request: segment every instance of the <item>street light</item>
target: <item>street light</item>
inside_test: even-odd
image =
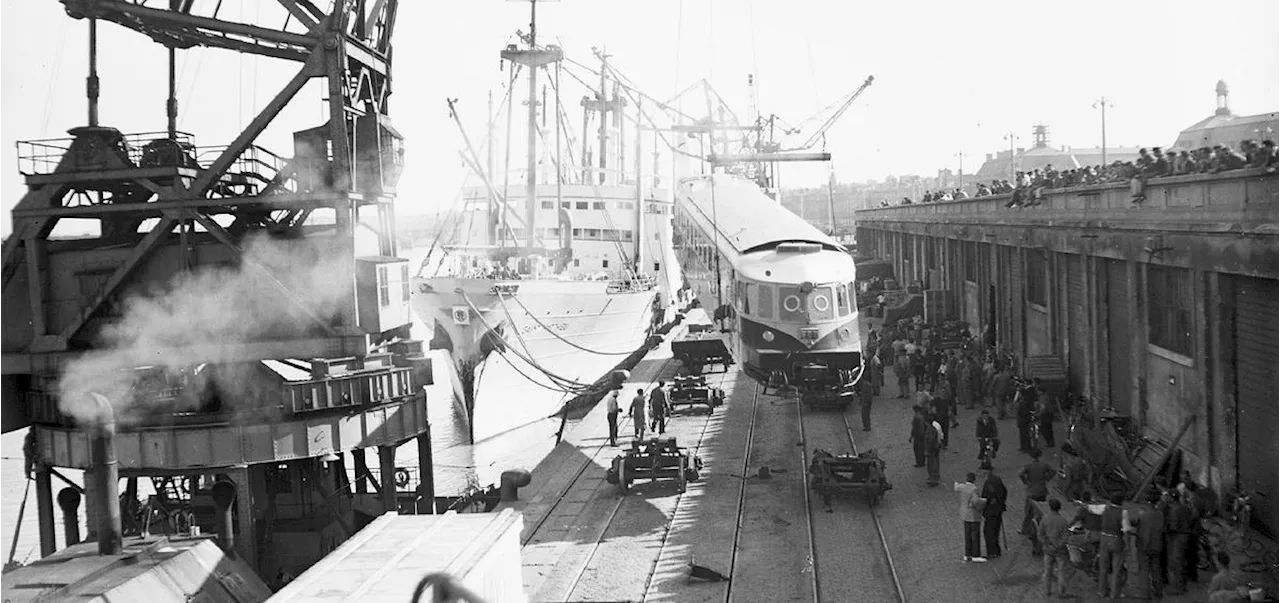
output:
[[[963,180],[963,160],[966,154],[962,151],[958,151],[955,155],[959,160],[958,173],[958,178],[959,188],[963,189],[964,185]]]
[[[1015,180],[1016,173],[1014,159],[1015,143],[1019,138],[1014,132],[1010,131],[1003,136],[1004,139],[1009,141],[1010,145],[1009,170],[1009,177],[1010,181]]]
[[[1115,106],[1104,97],[1101,97],[1092,104],[1093,108],[1097,109],[1101,108],[1101,126],[1102,148],[1101,157],[1103,166],[1107,166],[1106,129],[1106,108]]]

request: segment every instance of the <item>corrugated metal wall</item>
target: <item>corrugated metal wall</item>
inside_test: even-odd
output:
[[[1277,529],[1277,464],[1277,370],[1279,360],[1277,352],[1277,281],[1239,276],[1234,278],[1236,303],[1234,334],[1236,345],[1237,430],[1238,472],[1240,483],[1245,490],[1263,492],[1262,501],[1255,497],[1256,504],[1254,516],[1263,520],[1274,534]]]

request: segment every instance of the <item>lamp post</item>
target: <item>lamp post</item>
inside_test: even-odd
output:
[[[1019,138],[1014,132],[1010,131],[1003,136],[1004,139],[1009,141],[1010,145],[1009,168],[1009,176],[1010,182],[1014,180],[1016,175],[1014,154],[1015,152],[1015,142]]]
[[[964,186],[963,179],[963,160],[966,154],[962,151],[960,151],[955,154],[959,161],[958,170],[958,178],[957,178],[960,190],[963,190]]]
[[[1106,129],[1106,108],[1115,106],[1104,97],[1101,97],[1092,104],[1093,108],[1097,109],[1101,108],[1101,133],[1102,147],[1101,154],[1102,164],[1104,168],[1107,164]]]

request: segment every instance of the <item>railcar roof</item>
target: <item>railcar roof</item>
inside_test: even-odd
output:
[[[725,241],[741,254],[786,242],[807,242],[819,244],[830,250],[844,252],[845,248],[833,238],[823,233],[763,193],[755,183],[737,176],[717,174],[712,177],[689,179],[682,183],[681,194],[708,225],[714,225]]]
[[[856,271],[851,257],[844,253],[823,250],[815,253],[781,253],[775,250],[771,250],[764,253],[753,254],[750,261],[745,261],[735,266],[741,277],[755,281],[769,283],[791,283],[796,284],[808,281],[817,284],[836,282],[850,282],[854,280]]]

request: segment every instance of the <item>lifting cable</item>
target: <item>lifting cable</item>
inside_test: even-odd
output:
[[[516,372],[532,384],[548,390],[564,394],[573,393],[560,387],[553,386],[542,383],[533,378],[517,367],[508,359],[508,365]],[[481,315],[480,318],[481,322],[487,330],[493,331]],[[482,374],[485,364],[481,364],[477,371]],[[503,352],[499,350],[499,356],[506,356]],[[478,373],[475,377],[478,380],[480,376]]]
[[[573,342],[557,333],[538,319],[515,295],[511,297],[529,316],[536,324],[561,341],[579,350],[598,355],[617,356],[631,355],[635,351],[613,352],[607,352],[589,349]],[[506,311],[505,302],[502,294],[499,294],[499,299]],[[509,312],[506,313],[510,316]]]
[[[504,303],[500,303],[506,317],[508,323],[512,325],[512,328],[522,349],[525,350],[523,354],[513,349],[512,352],[561,386],[570,389],[590,388],[590,384],[584,384],[551,372],[538,364],[533,358],[533,354],[519,330],[515,328],[515,322],[509,310]]]
[[[584,392],[592,387],[588,384],[583,384],[552,373],[510,345],[506,349],[549,378],[558,385],[564,388],[565,393]],[[485,319],[479,310],[464,293],[462,297],[472,311],[476,313],[481,322],[489,332],[495,332]],[[525,345],[517,329],[516,335],[521,345]],[[505,355],[505,351],[499,349],[499,353]],[[535,381],[536,384],[546,386]]]

